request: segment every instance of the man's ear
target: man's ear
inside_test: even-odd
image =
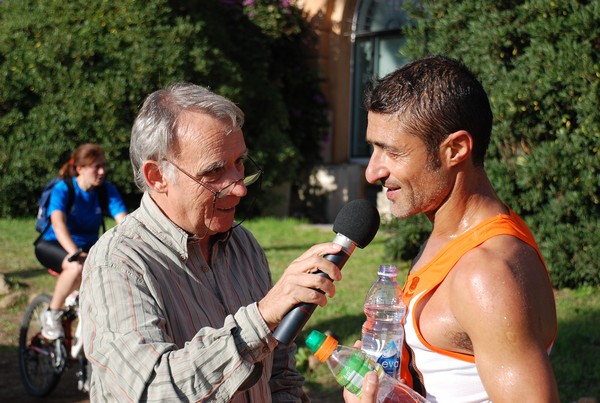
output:
[[[162,193],[166,192],[168,185],[167,181],[162,171],[159,163],[155,161],[145,161],[142,166],[142,170],[145,180],[149,187],[151,189],[155,192]]]
[[[461,163],[471,157],[473,146],[473,139],[469,132],[463,130],[459,130],[448,135],[448,137],[442,142],[441,149],[441,155],[445,162],[449,166],[455,166]]]

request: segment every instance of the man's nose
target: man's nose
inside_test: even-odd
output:
[[[379,162],[378,158],[374,155],[372,155],[365,171],[365,177],[368,182],[372,184],[376,184],[378,182],[382,179],[388,176],[387,169],[384,165]]]

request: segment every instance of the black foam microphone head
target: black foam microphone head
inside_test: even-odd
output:
[[[362,248],[366,247],[374,238],[380,226],[380,216],[375,206],[369,201],[362,199],[358,199],[350,202],[343,206],[336,217],[333,227],[334,232],[345,236],[354,242],[358,246]]]

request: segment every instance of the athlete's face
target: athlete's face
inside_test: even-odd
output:
[[[450,177],[443,167],[434,167],[428,154],[425,143],[419,138],[402,130],[397,118],[393,115],[368,113],[367,142],[373,146],[373,151],[365,175],[368,182],[373,183],[381,182],[386,189],[386,195],[392,204],[391,210],[393,215],[401,219],[420,213],[432,213],[436,211],[450,192],[451,186]]]

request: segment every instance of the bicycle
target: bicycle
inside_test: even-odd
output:
[[[40,316],[50,305],[51,297],[44,294],[37,296],[29,305],[23,318],[20,330],[18,356],[21,377],[26,390],[31,396],[42,397],[51,393],[58,384],[62,375],[67,367],[76,366],[77,386],[79,390],[85,393],[89,392],[89,380],[91,373],[91,367],[84,355],[81,333],[81,323],[79,319],[79,295],[77,290],[67,297],[65,304],[66,308],[61,318],[65,336],[51,342],[41,335],[41,323]],[[59,274],[49,269],[50,274],[58,275]]]

